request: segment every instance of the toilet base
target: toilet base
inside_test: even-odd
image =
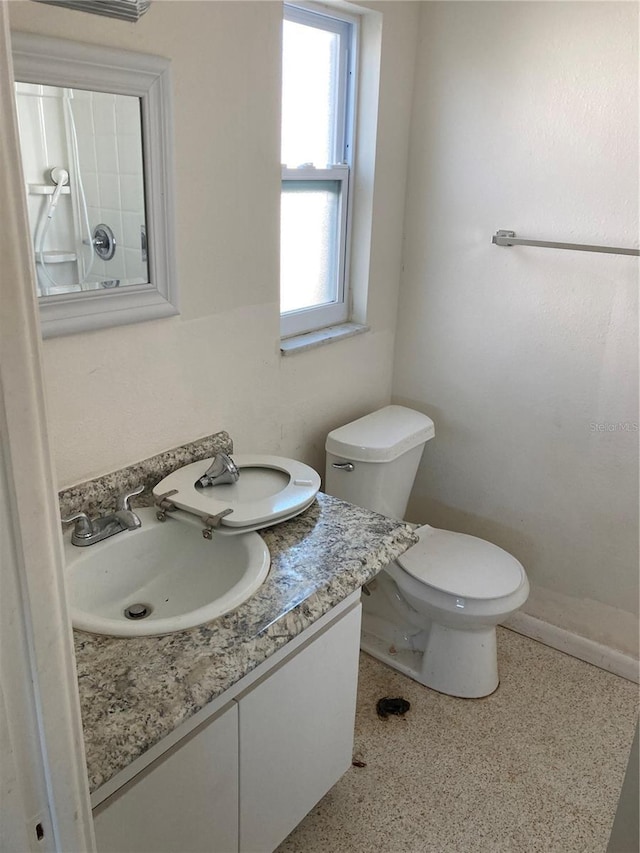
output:
[[[494,628],[471,631],[461,631],[438,625],[431,624],[425,652],[399,644],[389,640],[397,635],[397,629],[392,623],[388,624],[388,631],[380,630],[383,620],[375,619],[375,634],[367,630],[365,614],[364,627],[361,636],[361,649],[374,657],[418,682],[439,692],[461,698],[480,698],[491,694],[497,689],[499,682],[497,663],[496,632]]]
[[[479,698],[489,695],[497,689],[499,682],[497,659],[496,631],[494,627],[475,630],[459,630],[433,623],[430,629],[426,649],[422,658],[419,681],[424,684],[440,692],[463,698]]]
[[[361,635],[360,646],[361,650],[416,681],[420,681],[420,672],[423,654],[406,648],[397,648],[386,641],[370,633],[363,631]]]

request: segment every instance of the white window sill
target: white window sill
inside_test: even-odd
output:
[[[319,347],[340,340],[364,333],[369,331],[369,326],[355,323],[345,323],[294,336],[281,340],[280,347],[281,355],[285,356]]]

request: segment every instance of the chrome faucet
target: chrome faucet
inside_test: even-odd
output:
[[[80,512],[68,518],[61,519],[63,523],[76,523],[71,536],[71,541],[73,545],[82,547],[94,544],[123,531],[135,529],[141,527],[141,521],[137,514],[133,511],[130,505],[131,498],[142,493],[145,486],[141,485],[133,491],[118,497],[115,512],[106,516],[91,520],[85,512]]]
[[[237,466],[231,457],[223,452],[219,452],[214,458],[211,464],[205,473],[196,481],[195,486],[201,488],[218,485],[236,483],[240,476],[240,472]]]

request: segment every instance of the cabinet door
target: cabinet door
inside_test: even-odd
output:
[[[240,765],[240,850],[244,853],[267,853],[275,848],[351,766],[357,684],[361,608],[359,604],[334,623],[239,699]]]
[[[100,853],[230,853],[238,850],[238,806],[237,707],[234,703],[219,715],[206,722],[94,810],[94,821],[97,849]]]

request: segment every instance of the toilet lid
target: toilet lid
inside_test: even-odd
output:
[[[195,484],[211,464],[212,459],[206,459],[186,465],[164,478],[152,491],[156,498],[167,492],[175,490],[169,499],[177,508],[201,517],[214,516],[228,508],[233,511],[220,520],[223,527],[247,530],[255,530],[292,517],[307,508],[313,500],[320,487],[320,477],[315,471],[305,464],[292,459],[265,455],[234,455],[233,458],[241,476],[236,483],[212,486],[202,489],[196,488]]]
[[[499,547],[479,538],[465,534],[438,529],[426,525],[415,530],[420,540],[396,560],[406,572],[427,585],[456,596],[480,599],[490,599],[510,595],[518,589],[526,577],[522,565],[511,555]]]

